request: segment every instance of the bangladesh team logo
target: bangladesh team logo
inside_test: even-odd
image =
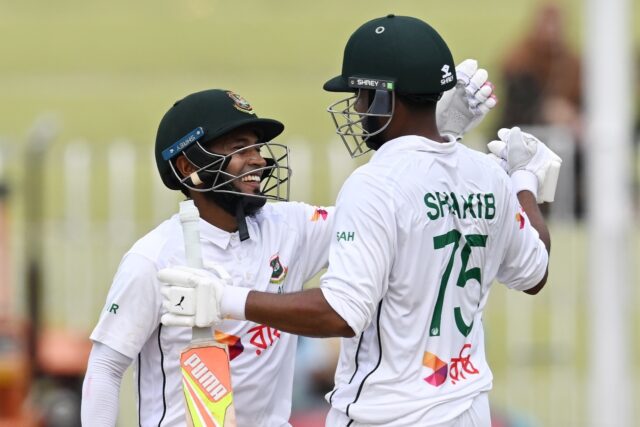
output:
[[[251,106],[248,101],[241,96],[231,91],[226,91],[227,95],[232,99],[234,103],[234,107],[240,111],[251,114],[253,114],[253,110]]]
[[[270,258],[269,264],[272,269],[272,273],[270,279],[270,283],[274,284],[281,285],[286,277],[288,270],[287,266],[283,266],[279,258],[279,254],[276,254]],[[280,286],[279,294],[282,290]]]

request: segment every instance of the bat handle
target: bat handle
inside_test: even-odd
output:
[[[212,332],[210,327],[193,327],[192,330],[192,342],[199,341],[208,341],[212,339]]]
[[[200,243],[199,224],[200,219],[199,212],[192,199],[180,202],[179,216],[182,226],[185,248],[185,255],[187,266],[195,268],[202,268],[203,264]],[[212,340],[211,328],[204,328],[194,327],[192,330],[192,341],[201,340]]]
[[[200,219],[199,212],[192,200],[187,200],[180,202],[180,208],[179,215],[182,226],[185,249],[185,255],[187,266],[195,268],[202,268],[203,264],[200,245],[199,221]]]

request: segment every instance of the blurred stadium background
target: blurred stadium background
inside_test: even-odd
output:
[[[499,98],[502,94],[500,64],[510,47],[530,28],[539,0],[437,1],[430,0],[301,2],[292,0],[227,2],[208,0],[77,1],[0,1],[0,227],[0,426],[22,425],[72,426],[79,407],[79,390],[90,344],[87,338],[98,317],[120,257],[134,241],[176,210],[179,196],[160,186],[151,151],[159,120],[169,106],[183,95],[206,88],[229,88],[249,99],[259,115],[280,119],[288,126],[280,140],[291,147],[294,173],[291,198],[317,204],[332,204],[343,180],[358,163],[349,160],[324,109],[336,97],[321,90],[322,83],[339,71],[345,40],[363,21],[389,13],[413,15],[428,21],[445,37],[457,60],[476,57],[494,80]],[[565,129],[549,126],[537,129],[565,159],[557,203],[548,209],[553,246],[549,287],[536,298],[494,287],[485,315],[488,356],[495,378],[491,399],[496,426],[587,426],[589,377],[592,372],[588,294],[589,238],[587,223],[575,215],[571,202],[578,192],[572,173],[574,142]],[[325,408],[321,395],[330,387],[336,341],[303,340],[299,355],[294,427],[311,426]],[[579,55],[591,47],[585,44],[585,1],[559,0],[569,44]],[[638,132],[634,134],[633,174],[628,177],[635,195],[627,252],[636,262],[640,251],[638,195]],[[120,426],[137,426],[131,373],[127,374],[122,392]],[[493,136],[502,105],[464,141],[479,149]],[[621,287],[631,308],[640,303],[638,263],[633,261],[628,283],[607,283],[602,286]],[[630,356],[640,353],[640,314],[631,311],[626,338]],[[627,374],[633,390],[640,382],[640,359],[631,356]],[[640,63],[640,25],[630,26],[635,63]],[[630,0],[631,22],[640,23],[640,4]],[[640,90],[636,74],[633,102],[637,113]],[[601,360],[601,370],[609,369],[610,360]]]

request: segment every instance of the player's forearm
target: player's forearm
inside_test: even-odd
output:
[[[101,427],[112,427],[116,426],[118,414],[119,396],[119,387],[114,387],[112,383],[105,382],[88,373],[83,384],[83,395],[81,407],[81,417],[82,425]],[[86,393],[87,386],[92,389],[91,393]]]
[[[528,191],[520,191],[517,196],[521,206],[527,215],[532,226],[538,233],[540,239],[544,244],[549,254],[551,247],[550,234],[539,208],[534,195]]]
[[[519,201],[529,220],[532,226],[538,233],[540,239],[544,244],[548,253],[550,253],[551,244],[550,239],[550,234],[543,217],[539,209],[535,196],[530,191],[520,191],[517,196]],[[531,295],[535,295],[545,286],[548,275],[548,266],[541,281],[534,287],[523,292]]]
[[[286,294],[275,294],[259,292],[249,292],[245,307],[245,315],[248,320],[271,326],[285,332],[312,337],[353,337],[354,333],[347,323],[333,310],[324,297],[320,289],[311,289],[301,292]]]
[[[125,370],[131,364],[131,359],[100,343],[95,343],[89,359],[87,370],[83,384],[81,411],[81,417],[82,425],[100,427],[112,427],[116,425],[118,414],[120,384]]]

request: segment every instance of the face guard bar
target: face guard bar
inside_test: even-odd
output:
[[[393,82],[378,80],[349,78],[349,86],[357,90],[356,94],[331,104],[327,109],[331,116],[336,127],[336,132],[341,138],[351,157],[356,158],[370,151],[371,147],[367,146],[367,141],[372,137],[381,133],[389,126],[395,109],[395,93],[393,89]],[[355,108],[363,102],[360,98],[366,93],[374,98],[370,101],[366,112],[358,112]],[[381,125],[377,124],[377,118],[386,118],[387,120]],[[371,84],[360,84],[362,83],[376,82],[376,87],[371,87]]]
[[[259,175],[261,183],[259,193],[250,196],[277,201],[289,201],[289,182],[292,172],[289,166],[289,150],[286,145],[275,143],[258,143],[247,146],[226,155],[217,154],[206,150],[199,141],[182,153],[198,169],[188,177],[182,177],[175,168],[174,162],[170,162],[172,171],[182,184],[193,191],[202,192],[218,192],[244,196],[248,194],[236,189],[234,182],[241,181],[244,176]],[[256,150],[260,150],[260,155],[265,159],[266,163],[265,167],[256,168],[236,176],[229,173],[225,170],[232,156],[241,155],[248,150]]]

